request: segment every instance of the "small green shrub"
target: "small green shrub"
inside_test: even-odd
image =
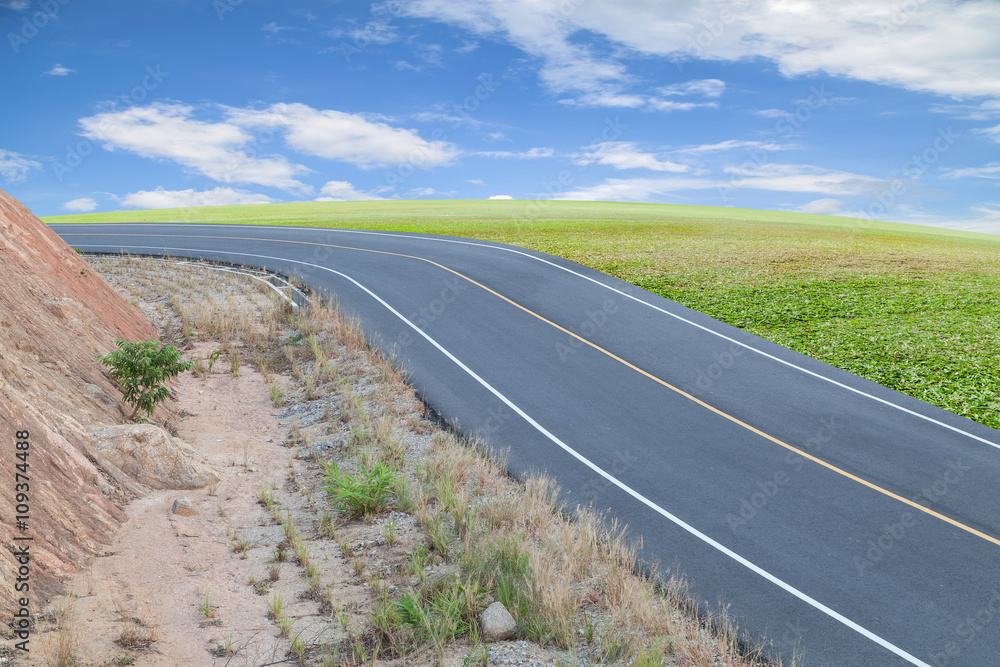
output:
[[[179,362],[181,352],[171,345],[162,344],[158,341],[151,339],[144,342],[118,339],[116,343],[119,349],[98,358],[101,363],[111,368],[110,377],[117,382],[123,393],[123,399],[134,408],[129,420],[135,420],[141,412],[145,412],[147,417],[151,415],[156,406],[167,398],[168,390],[164,385],[165,381],[191,368],[192,361]]]
[[[446,644],[470,633],[476,626],[476,616],[485,605],[488,596],[475,582],[456,580],[429,592],[425,590],[423,594],[412,592],[405,593],[394,605],[394,613],[399,625],[408,627],[418,641],[431,643],[440,655],[443,651]]]
[[[387,509],[390,495],[393,488],[398,468],[389,466],[380,461],[369,467],[363,467],[356,476],[346,471],[340,471],[336,463],[323,464],[325,469],[324,476],[329,483],[322,488],[333,498],[333,506],[346,512],[349,518],[358,518],[378,513]]]

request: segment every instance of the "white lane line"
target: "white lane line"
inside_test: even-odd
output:
[[[210,251],[216,253],[294,263],[327,271],[348,280],[375,300],[427,341],[450,360],[544,436],[588,468],[641,503],[708,545],[775,585],[833,619],[912,664],[921,667],[931,666],[823,604],[743,557],[666,510],[599,467],[546,429],[498,390],[472,370],[445,348],[375,293],[347,274],[317,264],[284,258],[226,251]],[[174,248],[139,246],[130,246],[137,249],[178,250],[190,252],[191,248]],[[104,247],[84,245],[79,247]]]

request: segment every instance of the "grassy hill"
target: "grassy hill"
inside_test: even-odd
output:
[[[1000,428],[1000,236],[921,226],[794,213],[729,208],[595,202],[419,200],[415,201],[326,202],[132,211],[48,217],[45,222],[208,222],[316,226],[424,232],[493,240],[544,251],[588,265],[778,343],[995,428]]]

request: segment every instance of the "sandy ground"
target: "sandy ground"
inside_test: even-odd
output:
[[[183,373],[177,386],[178,435],[208,460],[222,477],[217,486],[193,491],[156,491],[127,505],[128,521],[105,557],[95,559],[90,570],[68,584],[69,596],[53,602],[49,609],[65,608],[68,631],[72,636],[74,653],[80,665],[126,664],[122,656],[134,657],[135,666],[202,665],[226,662],[210,654],[230,642],[246,659],[228,664],[260,664],[285,657],[287,643],[267,616],[268,602],[247,583],[253,562],[233,551],[230,536],[261,524],[267,517],[257,502],[258,489],[269,482],[280,486],[292,461],[292,451],[279,445],[287,431],[279,425],[262,375],[245,366],[235,380],[226,369],[217,368],[203,380]],[[29,665],[56,664],[63,630],[36,634]],[[113,643],[128,628],[142,635],[145,627],[157,638],[153,651],[129,650]],[[186,496],[198,514],[193,517],[171,514],[173,502]],[[212,612],[210,619],[199,610],[207,590]],[[207,354],[212,348],[201,344],[191,354]]]

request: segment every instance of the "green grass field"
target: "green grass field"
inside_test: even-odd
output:
[[[415,201],[333,202],[132,211],[47,217],[45,222],[206,222],[316,226],[435,233],[499,241],[554,254],[588,265],[790,348],[996,428],[1000,428],[1000,237],[938,228],[794,213],[709,207],[591,202],[421,200]]]

